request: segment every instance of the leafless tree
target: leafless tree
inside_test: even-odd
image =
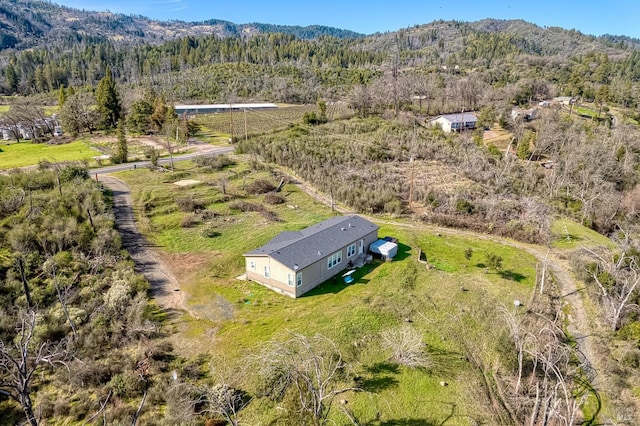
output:
[[[582,248],[595,258],[597,262],[594,268],[589,268],[588,271],[593,281],[597,285],[598,293],[605,321],[614,331],[619,328],[626,314],[639,311],[640,308],[635,301],[635,297],[640,280],[640,266],[636,257],[629,255],[625,252],[618,254],[613,254],[607,250],[601,254],[589,248]]]
[[[258,364],[259,374],[264,378],[267,385],[266,393],[276,398],[281,398],[290,388],[296,394],[302,414],[310,415],[312,423],[317,426],[326,424],[335,397],[346,392],[361,390],[358,388],[346,385],[349,367],[334,342],[322,335],[318,334],[310,338],[300,334],[294,334],[287,341],[270,341],[256,360]]]
[[[518,424],[536,424],[572,426],[579,419],[580,409],[585,393],[582,385],[585,368],[584,363],[577,357],[573,348],[564,342],[567,338],[557,318],[550,318],[539,313],[530,314],[520,318],[503,308],[503,316],[508,326],[517,356],[517,370],[512,378],[507,374],[500,376],[500,388],[503,399]],[[531,371],[525,375],[526,370]]]
[[[18,402],[22,408],[28,422],[33,426],[37,426],[37,420],[35,415],[31,398],[31,387],[35,373],[47,365],[52,366],[56,363],[62,362],[63,351],[53,346],[47,341],[39,343],[35,341],[34,334],[36,323],[36,312],[32,310],[22,314],[17,327],[17,335],[13,343],[5,342],[0,339],[0,392]]]
[[[425,350],[425,345],[419,332],[409,324],[404,325],[386,330],[381,333],[382,341],[382,345],[385,350],[391,351],[392,355],[388,358],[392,361],[405,366],[417,368],[431,368],[433,364]]]
[[[200,396],[198,400],[198,405],[204,406],[200,413],[209,413],[221,417],[233,426],[237,426],[239,422],[238,414],[248,404],[250,400],[245,393],[232,387],[226,383],[219,383],[212,387],[200,388]]]
[[[357,111],[358,115],[363,117],[368,115],[373,103],[372,96],[368,87],[364,85],[359,85],[354,87],[351,93],[349,103],[350,107]]]

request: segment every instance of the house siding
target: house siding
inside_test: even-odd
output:
[[[376,229],[365,236],[349,243],[340,249],[329,253],[323,253],[322,258],[310,265],[298,271],[293,270],[268,256],[246,256],[246,269],[247,279],[257,282],[283,294],[293,297],[299,297],[346,269],[349,261],[358,257],[359,240],[363,239],[364,243],[365,253],[370,244],[378,240]],[[342,262],[330,269],[328,267],[328,258],[340,251],[342,252]],[[351,244],[356,244],[356,250],[355,255],[349,258],[347,256],[347,249]],[[296,273],[302,272],[302,282],[301,286],[296,286]],[[264,266],[268,266],[270,271],[270,278],[264,278]],[[288,286],[288,274],[292,274],[293,278],[293,287]],[[251,269],[251,262],[255,262],[255,268]]]
[[[279,262],[267,256],[251,256],[246,258],[246,271],[247,279],[257,282],[276,291],[291,297],[296,297],[295,282],[295,274],[294,277],[294,283],[293,287],[288,285],[288,278],[287,274],[293,274],[294,272]],[[269,278],[264,277],[264,270],[265,266],[269,267]],[[251,262],[255,262],[255,269],[251,269]]]

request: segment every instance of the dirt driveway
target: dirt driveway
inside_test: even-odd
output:
[[[180,289],[180,285],[170,268],[163,260],[153,245],[148,242],[138,231],[135,221],[132,199],[129,188],[124,182],[111,176],[101,176],[100,181],[113,192],[114,212],[116,219],[116,226],[122,238],[123,247],[129,252],[135,264],[136,271],[144,275],[151,287],[151,296],[160,307],[168,311],[176,310],[188,312],[192,317],[197,318],[195,314],[188,309],[186,303],[186,296]]]

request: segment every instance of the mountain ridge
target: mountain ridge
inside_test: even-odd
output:
[[[154,20],[140,15],[128,15],[106,11],[88,11],[39,0],[0,0],[0,50],[9,49],[23,50],[34,47],[41,47],[52,41],[66,39],[80,43],[94,40],[103,41],[107,40],[125,44],[158,43],[182,37],[193,36],[215,35],[220,37],[241,36],[249,36],[259,33],[277,32],[295,35],[302,39],[311,39],[326,35],[342,38],[357,38],[365,35],[348,30],[319,25],[301,26],[279,25],[258,23],[238,24],[218,19],[212,19],[195,22],[186,22],[177,20],[165,21]]]

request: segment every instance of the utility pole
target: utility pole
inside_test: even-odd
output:
[[[414,157],[413,154],[410,158],[411,170],[411,176],[409,194],[409,207],[411,210],[412,206],[412,202],[414,189]]]
[[[247,119],[246,108],[243,109],[244,113],[244,123],[245,137],[245,141],[248,141],[248,134],[247,123]]]
[[[398,117],[399,108],[398,95],[397,87],[398,81],[398,59],[397,54],[396,52],[396,56],[394,59],[392,70],[392,74],[394,81],[394,98],[395,116],[396,120]]]
[[[233,135],[234,131],[233,124],[233,116],[232,111],[233,113],[233,107],[231,101],[229,103],[230,121],[230,142],[233,142]]]

